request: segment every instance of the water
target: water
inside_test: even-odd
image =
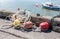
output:
[[[44,9],[42,7],[42,3],[45,2],[51,2],[55,5],[60,5],[60,0],[0,0],[0,9],[6,9],[13,10],[17,11],[17,8],[20,7],[22,9],[26,9],[30,11],[31,11],[32,14],[40,13],[41,15],[54,16],[59,14],[59,11],[55,11]],[[40,5],[36,8],[35,4],[38,3]]]

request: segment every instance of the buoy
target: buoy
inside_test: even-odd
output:
[[[17,20],[17,15],[15,14],[13,14],[12,16],[12,20],[13,22],[16,18]]]
[[[26,25],[24,27],[25,29],[32,28],[33,24],[31,21],[29,21],[22,24]]]
[[[39,4],[37,3],[34,5],[37,7],[39,7]]]
[[[47,31],[49,28],[49,23],[47,22],[44,22],[40,23],[39,28],[40,26],[42,31]]]
[[[13,21],[12,24],[15,28],[20,27],[20,19],[17,19]]]
[[[18,8],[18,11],[20,11],[20,8]]]

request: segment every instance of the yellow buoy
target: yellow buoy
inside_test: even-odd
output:
[[[20,19],[17,19],[13,21],[12,24],[15,28],[20,27]]]

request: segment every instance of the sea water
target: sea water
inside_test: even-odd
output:
[[[42,3],[47,2],[51,2],[55,5],[60,5],[60,0],[0,0],[0,9],[15,10],[16,12],[18,8],[25,10],[24,9],[30,10],[29,11],[33,14],[37,14],[38,13],[42,15],[53,16],[58,15],[60,12],[60,11],[55,11],[42,8]],[[36,3],[38,3],[38,7],[36,7]]]

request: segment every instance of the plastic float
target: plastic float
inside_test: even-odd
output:
[[[12,22],[12,26],[15,28],[20,28],[20,23],[21,25],[20,19],[16,19]]]
[[[49,28],[49,23],[47,22],[42,22],[42,24],[41,22],[39,26],[41,29],[41,31],[47,31]]]

